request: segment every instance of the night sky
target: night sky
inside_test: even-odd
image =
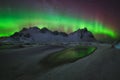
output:
[[[119,1],[111,0],[70,0],[0,0],[0,37],[13,35],[14,32],[19,31],[24,27],[30,27],[37,26],[40,28],[46,27],[49,29],[54,31],[55,30],[68,32],[68,33],[76,30],[80,28],[82,28],[86,27],[94,34],[103,34],[111,37],[114,38],[118,37],[118,36],[120,32],[120,3]]]

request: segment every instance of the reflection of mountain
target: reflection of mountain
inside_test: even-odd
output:
[[[24,28],[19,32],[17,32],[7,39],[6,42],[38,42],[42,43],[43,42],[47,43],[56,42],[73,42],[88,41],[95,41],[95,39],[92,33],[85,28],[84,29],[80,29],[70,34],[67,34],[63,32],[54,31],[54,32],[51,31],[46,28],[44,28],[40,29],[36,27],[34,27],[27,29],[28,28]]]

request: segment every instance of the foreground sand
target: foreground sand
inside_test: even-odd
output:
[[[11,50],[1,50],[0,53],[0,64],[1,62],[0,71],[0,80],[120,80],[120,75],[119,77],[120,71],[120,50],[108,47],[109,46],[97,46],[97,50],[92,54],[75,62],[63,65],[53,68],[46,68],[42,66],[39,62],[45,57],[49,54],[52,54],[53,52],[60,51],[64,49],[64,47],[48,46],[41,46],[43,47],[35,46],[37,47],[32,47],[28,48]]]

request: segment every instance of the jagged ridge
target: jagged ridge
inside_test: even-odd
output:
[[[47,43],[56,42],[79,42],[83,41],[85,42],[94,41],[96,40],[91,32],[87,30],[87,28],[82,29],[78,29],[78,30],[69,34],[68,34],[64,32],[52,31],[46,28],[39,29],[38,27],[32,27],[28,29],[27,28],[23,28],[20,32],[17,32],[8,38],[6,41],[11,42],[38,42],[43,43],[43,42]]]

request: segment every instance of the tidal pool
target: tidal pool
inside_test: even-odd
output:
[[[64,64],[70,63],[82,58],[91,54],[96,50],[96,47],[88,46],[75,46],[77,47],[68,48],[62,51],[61,51],[54,53],[51,54],[46,57],[42,60],[39,62],[44,66],[49,67],[53,67],[58,66]]]

